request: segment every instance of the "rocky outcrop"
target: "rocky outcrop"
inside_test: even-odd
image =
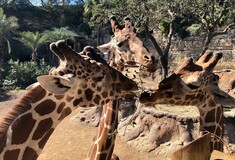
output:
[[[128,125],[124,126],[118,128],[119,135],[128,142],[128,144],[140,150],[148,152],[153,152],[157,155],[165,158],[169,158],[173,152],[185,145],[199,136],[199,115],[194,117],[187,115],[182,115],[174,114],[167,112],[154,108],[144,107],[142,106],[139,116]]]
[[[235,70],[227,69],[223,69],[225,70],[215,71],[213,72],[216,74],[220,77],[219,82],[219,88],[220,88],[224,91],[229,94],[233,97],[235,98]]]
[[[101,107],[95,106],[97,107],[87,108],[82,108],[79,112],[79,113],[74,116],[70,119],[73,123],[79,123],[95,127],[98,127],[99,125],[100,120],[101,116],[101,115],[103,108]]]

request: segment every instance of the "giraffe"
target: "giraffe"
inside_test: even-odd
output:
[[[112,155],[115,143],[116,136],[115,129],[117,128],[118,122],[118,114],[116,114],[118,110],[118,105],[117,100],[113,100],[115,101],[111,101],[103,106],[103,110],[102,115],[100,120],[100,124],[98,130],[98,132],[89,152],[86,158],[86,160],[111,160],[109,159],[115,160],[113,159],[117,160],[120,159],[114,154]]]
[[[97,47],[101,52],[105,53],[105,52],[109,54],[109,58],[108,63],[109,63],[111,67],[115,68],[120,71],[124,71],[122,70],[127,66],[141,65],[146,67],[149,71],[153,71],[156,69],[158,60],[155,57],[153,53],[149,52],[149,51],[138,36],[134,27],[129,17],[124,18],[125,24],[124,26],[121,26],[117,21],[115,16],[111,16],[110,19],[111,26],[113,31],[114,35],[109,43],[98,46]]]
[[[96,47],[104,53],[107,52],[109,53],[109,57],[108,62],[110,66],[120,71],[120,72],[124,72],[126,66],[142,65],[146,67],[148,71],[153,71],[157,66],[157,60],[152,53],[150,53],[141,40],[137,35],[134,27],[130,21],[130,18],[126,17],[124,20],[125,24],[124,26],[119,25],[117,21],[115,16],[111,16],[110,21],[112,29],[114,35],[109,43]],[[105,105],[103,109],[99,126],[98,132],[96,136],[96,140],[92,143],[91,148],[86,158],[88,160],[100,160],[98,159],[107,160],[114,159],[118,159],[117,155],[112,155],[115,143],[116,131],[118,124],[118,101],[117,99]]]
[[[20,100],[0,121],[0,159],[7,160],[36,160],[47,141],[57,126],[62,120],[79,106],[84,107],[90,107],[96,105],[103,105],[116,98],[127,95],[130,91],[138,89],[134,81],[130,80],[111,67],[104,61],[101,60],[98,62],[83,55],[85,53],[94,52],[94,48],[89,46],[84,48],[83,52],[77,53],[67,46],[64,41],[59,41],[50,45],[51,50],[60,60],[60,65],[56,68],[52,69],[49,75],[44,75],[37,78],[38,82],[30,86],[27,92]]]
[[[153,91],[149,92],[143,92],[140,97],[139,101],[147,106],[153,106],[157,104],[166,104],[185,105],[183,106],[192,105],[197,106],[199,110],[200,116],[200,131],[212,132],[211,147],[211,151],[216,150],[223,151],[223,145],[222,141],[224,127],[223,124],[223,107],[220,102],[219,96],[216,91],[220,91],[217,84],[213,82],[219,81],[217,76],[212,72],[217,63],[222,57],[222,53],[216,53],[206,52],[195,64],[191,58],[185,61],[179,68],[176,72],[169,77],[161,81],[157,87]]]

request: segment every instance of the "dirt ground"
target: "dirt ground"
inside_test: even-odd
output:
[[[62,121],[56,129],[50,138],[38,159],[39,160],[84,160],[88,152],[94,136],[97,132],[97,128],[95,128],[78,124],[74,124],[74,123],[70,121],[70,118],[80,110],[78,108],[76,111]],[[117,154],[121,160],[133,160],[131,159],[140,160],[156,160],[161,159],[150,153],[146,154],[131,147],[117,136],[115,148],[115,154]],[[21,91],[22,92],[15,92],[11,93],[11,95],[8,100],[0,102],[0,117],[11,107],[17,102],[17,98],[18,98],[25,92]]]

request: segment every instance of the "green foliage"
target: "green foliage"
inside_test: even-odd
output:
[[[26,32],[20,32],[17,34],[21,37],[14,38],[17,40],[23,43],[24,45],[32,50],[32,52],[36,52],[39,47],[46,42],[47,38],[46,36],[39,33],[40,32],[34,32],[36,33],[28,31]]]
[[[167,20],[162,19],[159,24],[159,28],[163,33],[167,33],[168,30],[169,32],[169,26],[170,28],[169,22],[165,21]]]
[[[18,20],[17,18],[13,16],[7,17],[4,13],[3,9],[1,7],[0,10],[0,43],[3,43],[2,42],[1,40],[4,38],[7,42],[8,47],[8,51],[9,53],[11,52],[11,48],[8,35],[10,32],[14,32],[19,26],[18,24]],[[0,62],[2,58],[2,53],[0,53]],[[2,44],[0,44],[1,46]],[[1,67],[1,63],[0,65]]]
[[[216,0],[206,0],[208,1],[200,0],[193,0],[192,3],[189,3],[188,8],[188,13],[192,14],[197,21],[198,24],[198,22],[200,23],[203,30],[207,32],[213,32],[217,30],[222,26],[226,26],[227,25],[235,22],[235,10],[234,5],[235,7],[235,1],[233,0],[224,0],[220,1]]]
[[[51,42],[61,40],[73,39],[71,38],[73,37],[75,33],[71,32],[73,31],[68,30],[68,27],[62,27],[60,28],[53,28],[51,31],[47,30],[42,33],[43,36],[45,36],[47,41]]]
[[[201,30],[201,24],[193,24],[187,28],[187,32],[188,30],[189,32],[192,36],[198,36]]]
[[[87,23],[83,23],[79,25],[78,29],[79,31],[84,33],[89,36],[89,34],[90,36],[92,32],[91,31],[90,27]]]
[[[18,87],[25,87],[35,82],[36,82],[36,77],[40,75],[48,74],[48,73],[51,68],[51,66],[47,65],[44,60],[43,58],[38,65],[37,63],[32,61],[28,62],[19,62],[19,60],[15,61],[11,60],[8,62],[8,66],[9,66],[6,72],[6,76],[7,75],[4,80],[3,85],[6,88],[10,88],[12,89]]]
[[[7,17],[4,13],[3,9],[1,7],[0,9],[0,36],[2,36],[6,33],[10,31],[14,30],[18,28],[18,22],[17,24],[18,19],[17,18],[13,16]]]

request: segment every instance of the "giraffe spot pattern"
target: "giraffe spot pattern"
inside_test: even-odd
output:
[[[214,107],[216,105],[214,101],[210,98],[208,101],[208,106],[210,107]]]
[[[64,95],[55,95],[55,98],[58,100],[60,100],[64,98]]]
[[[103,89],[101,87],[97,87],[97,91],[101,92],[100,91]]]
[[[99,104],[101,99],[102,98],[98,95],[96,95],[96,97],[94,99],[95,104]]]
[[[165,92],[166,98],[172,98],[173,95],[172,92]]]
[[[58,112],[60,114],[62,111],[65,105],[65,102],[62,102],[59,106],[57,110],[57,114]]]
[[[186,95],[185,98],[185,100],[190,100],[194,99],[195,96],[193,95]]]
[[[198,104],[198,100],[193,100],[191,103],[191,105],[197,105]]]
[[[78,95],[82,94],[82,90],[79,89],[77,92]]]
[[[45,145],[47,141],[53,132],[54,130],[55,129],[51,128],[39,142],[38,144],[39,148],[41,148],[42,149]]]
[[[14,150],[9,150],[5,152],[4,157],[4,159],[15,160],[17,160],[20,152],[20,149],[12,149]]]
[[[61,121],[72,112],[70,108],[68,107],[64,109],[61,114],[58,120]]]
[[[0,138],[0,152],[1,154],[4,148],[5,148],[7,139],[7,135],[6,134],[4,135]]]
[[[71,97],[67,95],[66,100],[68,102],[69,102],[75,97]]]
[[[46,96],[46,91],[43,89],[41,93],[36,96],[35,99],[32,100],[32,104],[33,103],[37,102]]]
[[[77,75],[82,75],[82,72],[81,71],[77,71]]]
[[[51,118],[46,118],[48,119],[45,119],[39,122],[39,123],[36,130],[35,131],[32,138],[33,140],[37,140],[43,137],[44,134],[50,130],[53,124],[53,122]]]
[[[103,99],[104,98],[107,98],[108,96],[108,92],[104,91],[102,94]]]
[[[96,87],[95,83],[91,83],[91,85],[94,89]]]
[[[82,102],[83,102],[83,99],[81,98],[77,99],[76,98],[73,102],[73,106],[77,106],[78,105]]]
[[[216,113],[216,122],[219,123],[223,123],[221,121],[222,117],[222,113],[221,115],[222,111],[222,108],[220,107],[218,107]]]
[[[16,120],[12,126],[12,142],[10,143],[15,144],[21,144],[25,142],[28,138],[36,122],[37,121],[33,119],[31,113],[27,113],[29,114],[24,115],[20,118]],[[20,127],[22,126],[26,126],[24,128]]]
[[[216,130],[216,135],[218,136],[222,136],[222,132],[223,133],[221,128],[219,127],[217,127]]]
[[[110,95],[111,97],[114,96],[114,92],[112,91],[110,91]]]
[[[40,115],[42,115],[40,116],[46,115],[54,111],[56,104],[55,102],[49,99],[48,99],[44,101],[39,104],[35,107],[35,111]]]
[[[212,133],[216,132],[215,131],[215,126],[207,126],[205,127],[204,128],[204,129]]]
[[[211,109],[213,110],[207,112],[207,116],[205,118],[205,122],[207,123],[211,122],[215,122],[215,109]]]
[[[37,152],[33,149],[29,147],[27,147],[24,152],[23,155],[22,159],[25,160],[36,160],[38,156]]]
[[[94,93],[95,92],[90,89],[86,89],[88,90],[85,90],[85,96],[88,101],[91,101]]]

